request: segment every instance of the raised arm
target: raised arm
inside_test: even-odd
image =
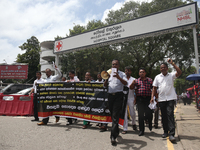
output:
[[[168,59],[168,63],[169,63],[175,68],[177,72],[176,73],[176,77],[179,77],[182,73],[182,72],[178,66],[171,60],[173,59]]]

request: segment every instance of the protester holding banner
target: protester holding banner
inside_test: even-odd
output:
[[[90,82],[88,83],[92,82],[96,82],[95,81],[91,79],[91,75],[90,72],[86,72],[85,77],[85,82]],[[83,122],[83,126],[82,129],[86,129],[90,123],[90,122],[84,120]]]
[[[41,77],[41,72],[39,71],[37,71],[36,74],[37,79],[34,81],[32,90],[31,91],[29,94],[30,97],[31,95],[34,91],[34,97],[33,101],[34,109],[34,118],[36,119],[32,120],[30,121],[39,121],[38,114],[38,108],[37,104],[38,104],[37,97],[36,93],[37,95],[37,91],[36,84],[39,83],[43,83],[44,81]]]
[[[107,130],[107,123],[99,123],[95,126],[99,126],[100,130],[100,132],[108,131]],[[100,71],[99,73],[98,71],[97,78],[96,82],[100,83],[104,83],[104,79],[102,79]]]
[[[147,119],[149,124],[149,129],[151,132],[152,128],[152,121],[153,115],[151,109],[147,106],[150,104],[151,96],[152,82],[154,81],[150,78],[146,77],[146,70],[144,68],[140,68],[139,70],[139,74],[140,78],[137,79],[133,81],[133,82],[130,86],[131,89],[135,89],[135,87],[137,88],[136,97],[136,101],[138,108],[139,127],[140,133],[139,131],[139,136],[145,135],[144,134],[145,127],[144,124],[144,120]]]
[[[66,77],[62,77],[62,81],[66,82],[66,80],[67,82]]]
[[[119,134],[119,129],[118,125],[120,113],[121,107],[122,109],[123,97],[123,91],[124,85],[127,85],[126,76],[124,72],[119,71],[119,68],[120,64],[119,60],[116,59],[112,61],[112,72],[110,75],[109,79],[108,79],[104,82],[104,86],[107,87],[108,85],[108,99],[109,109],[111,114],[112,122],[111,134],[110,136],[112,145],[115,145],[116,143],[116,139]]]
[[[65,81],[68,82],[76,82],[80,81],[77,77],[76,75],[75,77],[75,73],[72,69],[70,72],[69,70],[69,76],[70,80]],[[72,124],[72,120],[74,119],[71,118],[65,118],[68,119],[68,123],[65,125],[69,125]],[[75,120],[77,120],[76,118]]]
[[[69,78],[71,79],[66,81],[69,82],[76,82],[80,81],[77,77],[76,75],[75,77],[75,73],[72,69],[70,72],[69,70]]]
[[[54,65],[54,67],[58,74],[53,76],[52,77],[52,73],[51,69],[47,68],[45,72],[47,77],[44,81],[45,82],[54,82],[60,79],[62,75],[59,69],[59,68],[56,67],[58,66]],[[38,125],[47,125],[48,121],[49,121],[49,117],[45,118],[41,121],[43,122],[38,123]],[[58,122],[60,118],[58,117],[56,117],[56,124]]]
[[[135,78],[131,76],[132,70],[131,72],[131,67],[126,67],[125,70],[125,72],[128,84],[127,87],[128,85],[129,90],[127,102],[127,105],[124,118],[123,130],[122,134],[126,134],[128,129],[128,124],[127,111],[127,107],[129,107],[130,115],[132,119],[132,124],[133,130],[134,130],[138,129],[136,127],[136,115],[134,107],[135,96],[134,92],[135,94],[135,90],[134,89],[130,89],[129,87],[135,79]]]
[[[166,63],[162,63],[160,67],[160,69],[161,73],[156,76],[153,83],[153,89],[151,99],[151,101],[153,101],[153,97],[157,94],[156,93],[158,87],[158,99],[160,110],[161,110],[163,127],[164,133],[161,137],[166,138],[168,135],[169,133],[169,139],[172,143],[173,142],[176,140],[174,136],[175,134],[175,130],[174,111],[174,104],[177,97],[174,87],[174,79],[181,75],[182,72],[179,67],[177,67],[171,59],[168,59],[168,63],[170,63],[176,70],[176,72],[174,73],[168,73],[168,64]]]

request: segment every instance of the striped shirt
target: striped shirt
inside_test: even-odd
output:
[[[137,89],[137,96],[151,96],[151,94],[152,90],[151,92],[153,80],[150,78],[146,77],[146,79],[145,80],[141,80],[141,78],[136,79],[136,84],[135,85]]]

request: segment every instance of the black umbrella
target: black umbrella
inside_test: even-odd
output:
[[[187,80],[200,80],[200,74],[191,74],[187,76],[186,79]]]

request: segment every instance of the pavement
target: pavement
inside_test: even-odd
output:
[[[194,104],[188,105],[184,105],[180,102],[175,109],[175,116],[177,125],[175,137],[177,142],[175,143],[171,143],[168,138],[162,138],[163,130],[161,124],[161,120],[159,120],[159,128],[157,129],[153,128],[153,130],[149,131],[148,127],[145,127],[145,132],[144,136],[138,136],[139,131],[134,131],[131,126],[131,121],[129,121],[128,134],[121,134],[122,128],[120,130],[120,134],[117,140],[117,146],[112,146],[110,142],[110,134],[111,124],[108,125],[108,131],[104,132],[100,132],[99,128],[96,125],[96,123],[91,123],[91,126],[86,129],[82,129],[83,123],[81,120],[74,124],[66,127],[66,118],[61,118],[59,122],[55,124],[55,117],[50,117],[48,125],[44,126],[37,126],[37,122],[30,122],[34,117],[18,116],[0,116],[0,150],[57,150],[95,150],[119,150],[123,149],[144,150],[200,150],[200,115],[197,111]],[[136,116],[136,122],[138,119]],[[138,122],[137,125],[138,128]]]
[[[177,128],[177,134],[181,144],[182,144],[184,150],[199,150],[200,148],[200,114],[196,108],[194,103],[185,105],[182,103],[179,104],[177,104],[177,110],[175,114],[176,119],[175,117]]]

